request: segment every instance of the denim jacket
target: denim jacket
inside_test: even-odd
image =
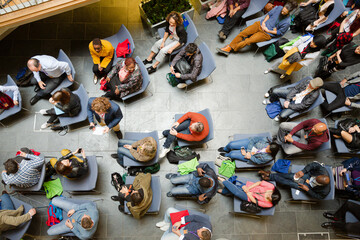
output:
[[[253,146],[254,147],[259,150],[260,150],[267,147],[269,144],[269,143],[266,137],[251,137],[247,149],[248,152],[252,150]],[[271,154],[263,152],[259,152],[261,153],[255,153],[254,156],[253,154],[249,160],[250,161],[255,164],[263,164],[273,160]]]

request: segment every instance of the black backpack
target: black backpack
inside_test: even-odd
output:
[[[144,167],[146,166],[140,167],[129,167],[128,170],[128,175],[132,176],[136,176],[138,172],[139,174],[140,172],[145,173],[149,173],[153,174],[159,171],[160,169],[160,164],[158,163],[154,163],[156,164],[150,166]]]
[[[169,162],[170,163],[174,164],[178,164],[180,160],[181,161],[187,161],[192,159],[196,157],[199,161],[200,157],[200,155],[195,152],[192,152],[191,155],[185,156],[182,157],[178,155],[173,151],[172,150],[168,152],[166,156]]]

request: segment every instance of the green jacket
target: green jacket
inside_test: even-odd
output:
[[[14,229],[21,224],[30,220],[31,218],[30,214],[27,213],[23,214],[24,208],[22,204],[18,209],[14,210],[0,210],[0,233],[1,233],[8,230]]]
[[[134,218],[139,219],[146,214],[146,213],[150,207],[152,202],[152,198],[151,179],[151,174],[149,173],[145,174],[143,173],[139,173],[135,178],[134,180],[133,187],[134,190],[138,190],[142,188],[144,192],[144,198],[140,204],[132,207],[130,202],[127,202],[127,206]]]

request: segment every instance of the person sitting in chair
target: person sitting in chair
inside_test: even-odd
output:
[[[105,40],[101,40],[100,38],[96,38],[91,41],[89,45],[89,49],[93,62],[93,68],[94,78],[93,80],[94,84],[97,84],[98,80],[104,77],[109,73],[112,68],[114,56],[114,49],[112,45],[109,41]]]
[[[55,158],[50,159],[50,163],[52,167],[56,170],[57,173],[67,178],[72,179],[77,179],[82,177],[88,173],[88,161],[86,157],[85,152],[82,148],[78,148],[76,151],[72,152],[71,151],[67,149],[63,149],[61,152],[62,156],[58,160]],[[81,153],[82,157],[83,158],[81,158],[75,155],[79,153]]]
[[[1,86],[0,84],[0,114],[4,111],[13,107],[19,105],[19,101],[20,93],[18,87],[19,86]],[[5,93],[9,91],[13,91],[13,99],[12,99]]]
[[[340,120],[336,127],[337,128],[330,128],[330,133],[333,137],[337,138],[341,138],[344,142],[346,146],[351,152],[355,152],[360,150],[360,122],[358,119],[350,118],[345,118],[347,119]]]

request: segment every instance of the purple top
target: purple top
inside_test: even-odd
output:
[[[244,9],[248,7],[250,3],[250,0],[227,0],[227,4],[229,8],[230,5],[233,5],[235,7],[236,2],[240,7],[242,9]]]

